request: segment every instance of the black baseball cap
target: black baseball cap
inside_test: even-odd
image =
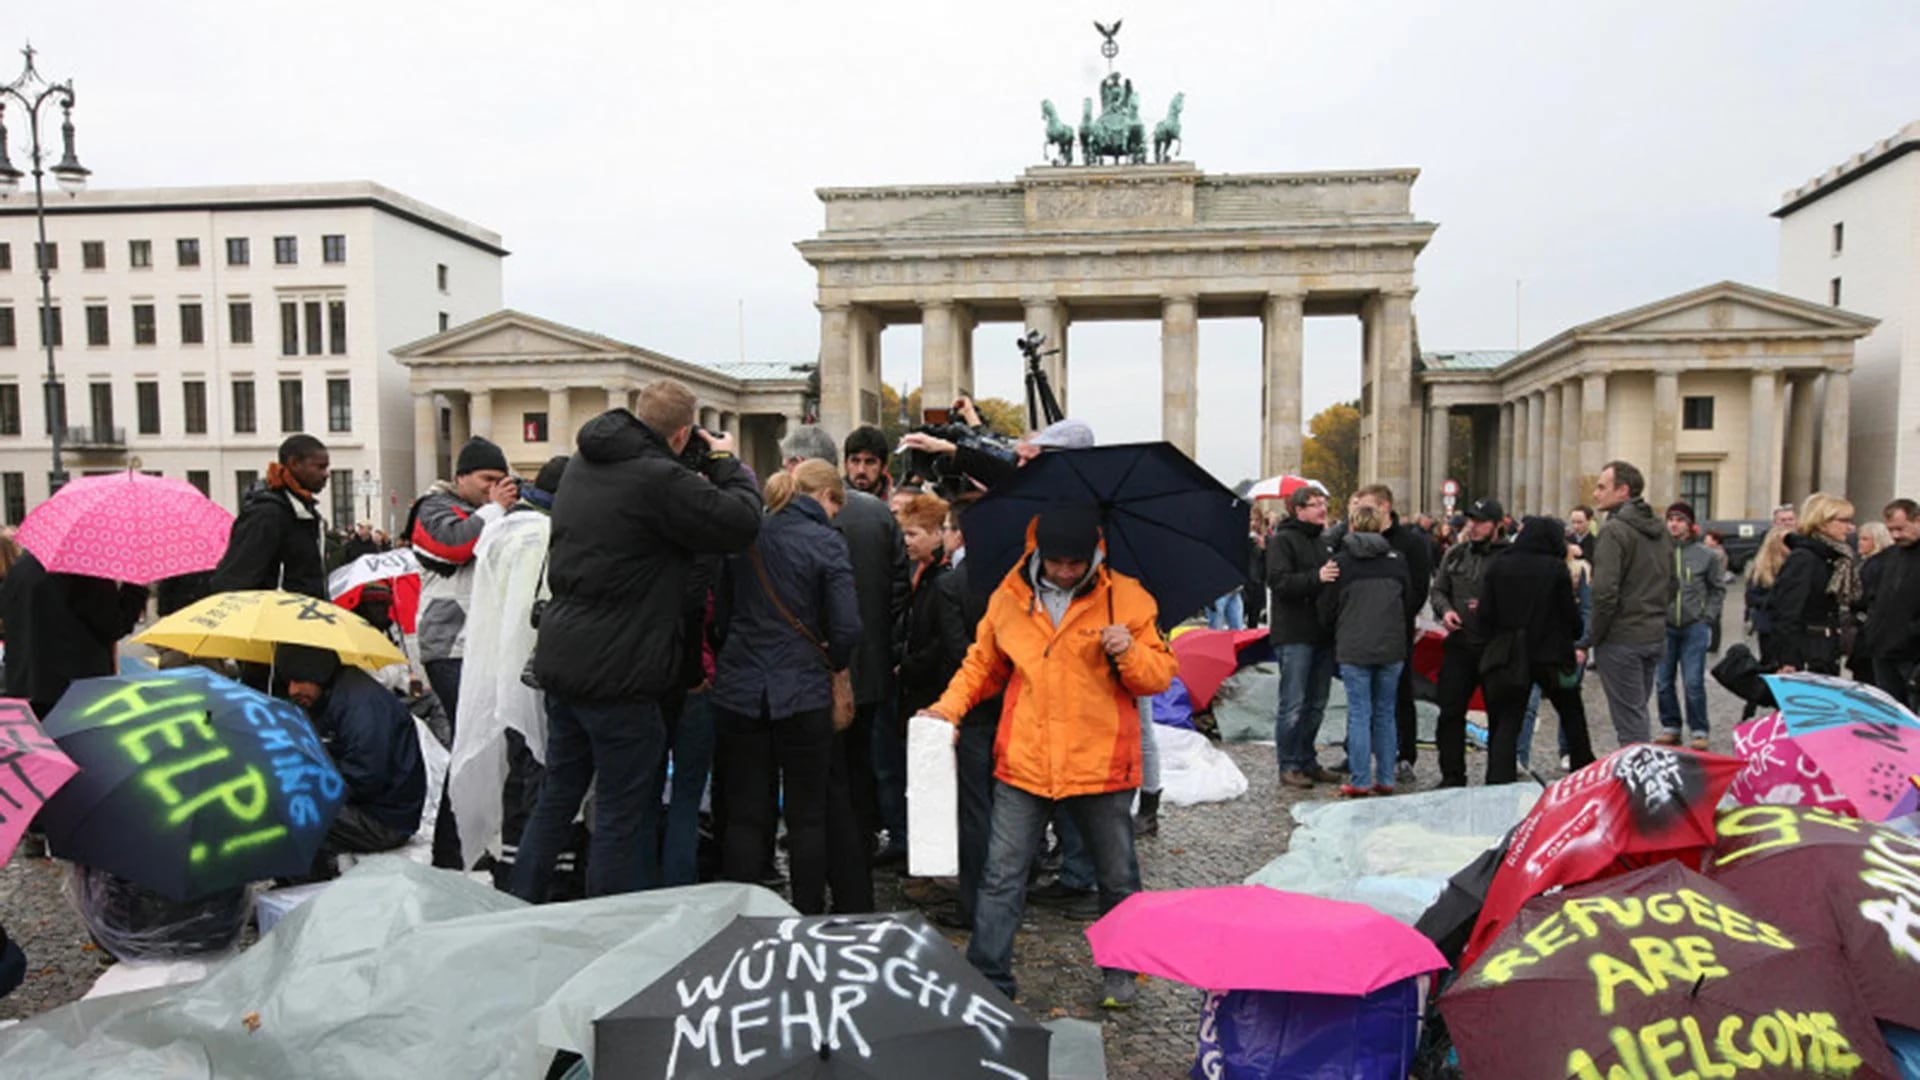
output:
[[[1469,505],[1464,513],[1469,520],[1490,521],[1498,522],[1505,518],[1503,505],[1495,499],[1480,499]]]

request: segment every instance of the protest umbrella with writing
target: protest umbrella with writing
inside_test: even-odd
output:
[[[56,856],[102,869],[181,902],[250,881],[306,873],[344,794],[344,783],[301,709],[202,668],[186,667],[146,674],[76,680],[44,720],[45,729],[81,768],[77,776],[49,798],[38,819]]]
[[[1852,803],[1836,789],[1832,781],[1792,738],[1782,717],[1776,711],[1737,725],[1734,730],[1734,755],[1745,759],[1746,765],[1729,787],[1728,796],[1741,805],[1763,804],[1817,806],[1843,814],[1858,815]]]
[[[738,918],[639,994],[594,1022],[594,1080],[800,1077],[895,1078],[1041,1078],[1047,1076],[1049,1033],[1000,993],[916,913],[843,916]]]
[[[16,848],[30,821],[48,797],[72,777],[78,767],[43,730],[27,702],[15,699],[0,699],[0,864],[6,862]]]
[[[1837,935],[1849,970],[1873,1014],[1880,1020],[1920,1030],[1920,839],[1859,818],[1822,809],[1790,806],[1749,806],[1721,813],[1718,822],[1719,838],[1705,868],[1708,875],[1740,896],[1748,909],[1794,935]]]
[[[1732,891],[1672,861],[1529,900],[1476,965],[1464,972],[1438,1001],[1467,1077],[1602,1080],[1619,1077],[1850,1077],[1854,1080],[1889,1080],[1900,1075],[1873,1020],[1847,976],[1838,947],[1828,938],[1795,935],[1765,920]]]
[[[1713,840],[1714,808],[1743,764],[1735,759],[1674,747],[1634,744],[1603,757],[1550,785],[1512,834],[1460,964],[1469,966],[1527,899],[1555,887],[1593,880],[1665,858],[1682,857],[1696,866]]]
[[[1848,799],[1861,817],[1880,822],[1912,811],[1916,805],[1912,777],[1920,774],[1920,718],[1876,687],[1829,676],[1805,673],[1764,677],[1780,707],[1780,714],[1796,745],[1830,778],[1834,788]]]
[[[333,650],[343,663],[373,670],[407,661],[387,637],[357,614],[311,597],[282,591],[237,591],[215,594],[158,620],[133,640],[158,648],[171,648],[193,657],[230,659],[265,664],[273,662],[277,644],[298,644]]]
[[[340,567],[328,576],[329,598],[335,606],[356,611],[369,588],[385,587],[390,594],[392,619],[404,634],[416,633],[418,606],[422,586],[417,558],[411,550],[403,548],[391,551],[368,554]]]

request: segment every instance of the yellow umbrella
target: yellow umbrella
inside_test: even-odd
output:
[[[213,595],[158,621],[133,640],[157,648],[170,648],[197,658],[222,658],[270,665],[278,644],[300,644],[336,651],[342,662],[372,670],[407,661],[389,639],[354,612],[308,596],[281,591],[239,591]]]

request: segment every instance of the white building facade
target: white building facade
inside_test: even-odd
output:
[[[0,200],[0,512],[13,524],[50,493],[51,445],[43,330],[50,330],[64,405],[64,467],[73,476],[133,469],[186,479],[232,508],[288,435],[306,431],[328,444],[333,472],[321,503],[336,525],[365,519],[383,525],[404,512],[414,492],[414,411],[405,369],[390,355],[393,348],[500,308],[504,251],[496,234],[368,181],[292,185],[129,190],[47,195],[47,234],[52,262],[52,315],[43,320],[31,196]]]
[[[1920,153],[1920,120],[1785,195],[1774,215],[1781,220],[1779,268],[1780,291],[1799,298],[1878,318],[1878,327],[1856,345],[1852,375],[1848,494],[1871,518],[1891,498],[1920,496]]]

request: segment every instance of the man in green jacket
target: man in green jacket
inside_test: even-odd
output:
[[[1676,501],[1666,509],[1665,526],[1674,543],[1669,557],[1671,594],[1666,613],[1666,641],[1656,680],[1661,731],[1654,741],[1668,746],[1681,743],[1682,704],[1675,687],[1676,673],[1685,683],[1685,724],[1691,732],[1693,749],[1707,750],[1709,730],[1706,693],[1706,658],[1711,642],[1713,628],[1719,621],[1726,591],[1719,558],[1698,536],[1694,509],[1688,502]]]
[[[1666,612],[1673,574],[1671,541],[1660,518],[1654,515],[1644,498],[1644,476],[1635,466],[1621,460],[1606,464],[1595,483],[1595,504],[1610,515],[1595,541],[1590,632],[1595,661],[1620,746],[1650,740],[1648,705],[1666,642]]]

